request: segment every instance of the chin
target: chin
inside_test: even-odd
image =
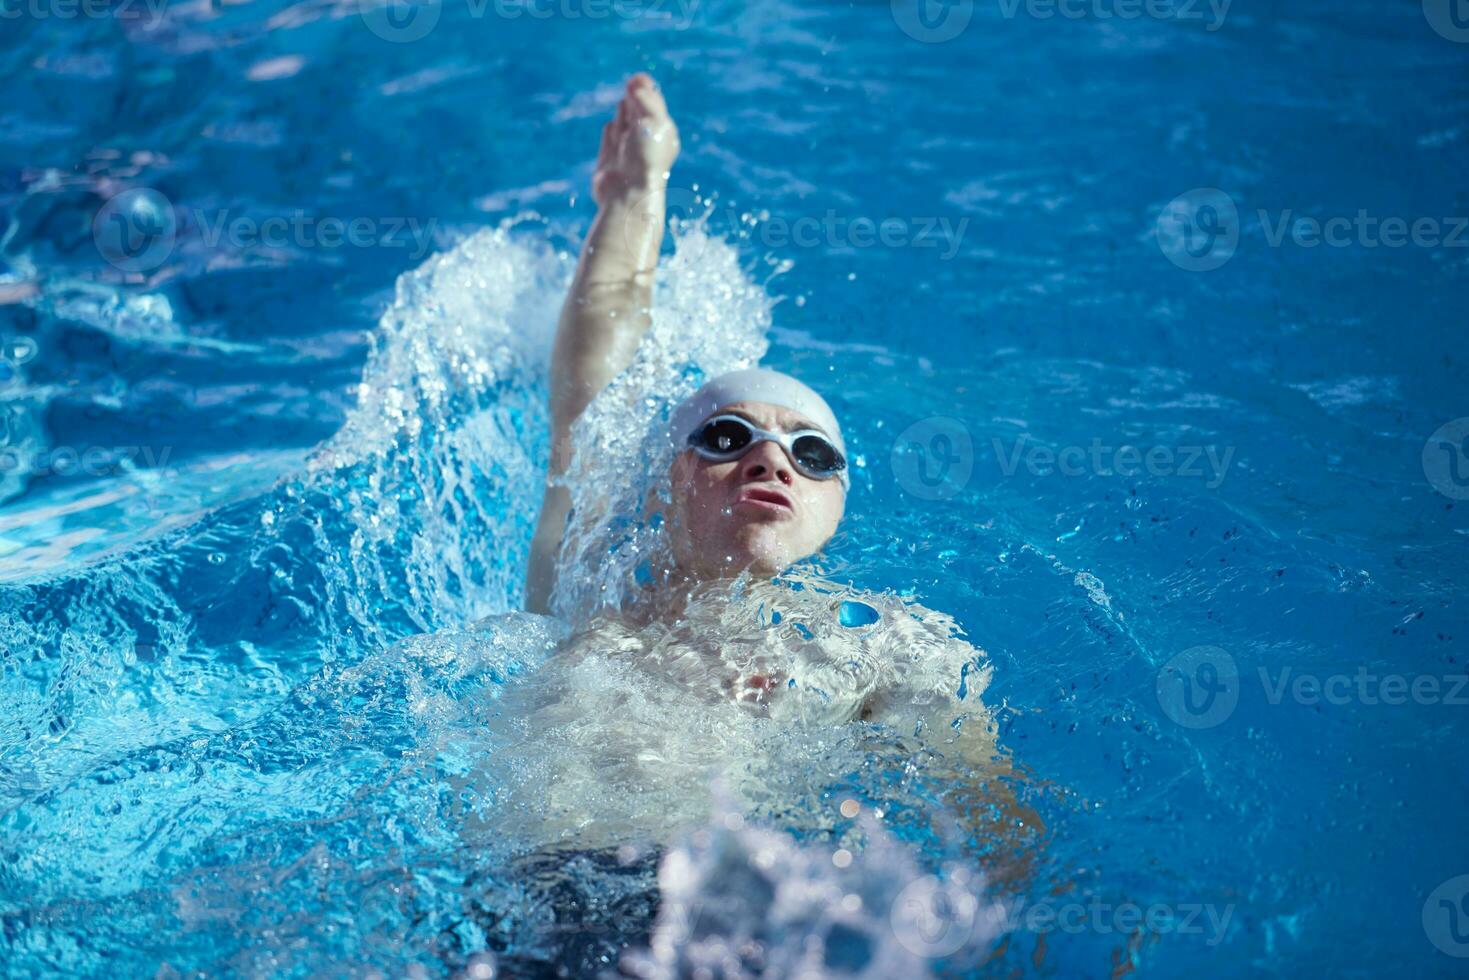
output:
[[[738,556],[743,567],[752,574],[764,576],[773,576],[783,571],[791,564],[805,556],[805,552],[793,547],[769,526],[746,527],[730,551]]]

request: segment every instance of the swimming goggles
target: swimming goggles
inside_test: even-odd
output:
[[[831,440],[819,430],[809,429],[783,434],[760,429],[742,417],[727,414],[711,417],[688,436],[688,446],[700,456],[713,462],[726,462],[740,458],[758,442],[771,440],[783,449],[798,471],[811,479],[824,480],[841,477],[846,469],[846,460]]]

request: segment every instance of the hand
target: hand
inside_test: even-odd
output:
[[[612,202],[643,197],[651,191],[663,189],[680,148],[678,132],[661,93],[653,79],[645,73],[639,73],[630,78],[614,119],[605,126],[592,183],[593,198],[600,207]]]

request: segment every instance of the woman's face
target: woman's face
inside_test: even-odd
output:
[[[843,515],[846,491],[839,479],[817,480],[801,475],[780,445],[762,440],[736,461],[710,462],[689,449],[679,453],[671,466],[672,503],[668,517],[674,557],[681,570],[702,578],[727,577],[747,570],[759,575],[775,575],[793,563],[816,552],[830,539]],[[762,429],[784,433],[820,427],[789,409],[762,402],[740,401],[721,407],[718,413],[740,415]]]

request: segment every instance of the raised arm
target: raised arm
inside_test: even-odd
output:
[[[551,377],[552,450],[548,478],[528,565],[526,607],[530,612],[547,613],[555,579],[555,565],[571,504],[568,489],[552,484],[568,467],[571,457],[571,426],[594,397],[628,365],[650,322],[649,309],[665,217],[665,194],[669,171],[679,151],[678,133],[654,79],[641,73],[630,78],[614,118],[604,128],[591,190],[599,209],[581,251],[579,263],[561,313],[554,347]]]

